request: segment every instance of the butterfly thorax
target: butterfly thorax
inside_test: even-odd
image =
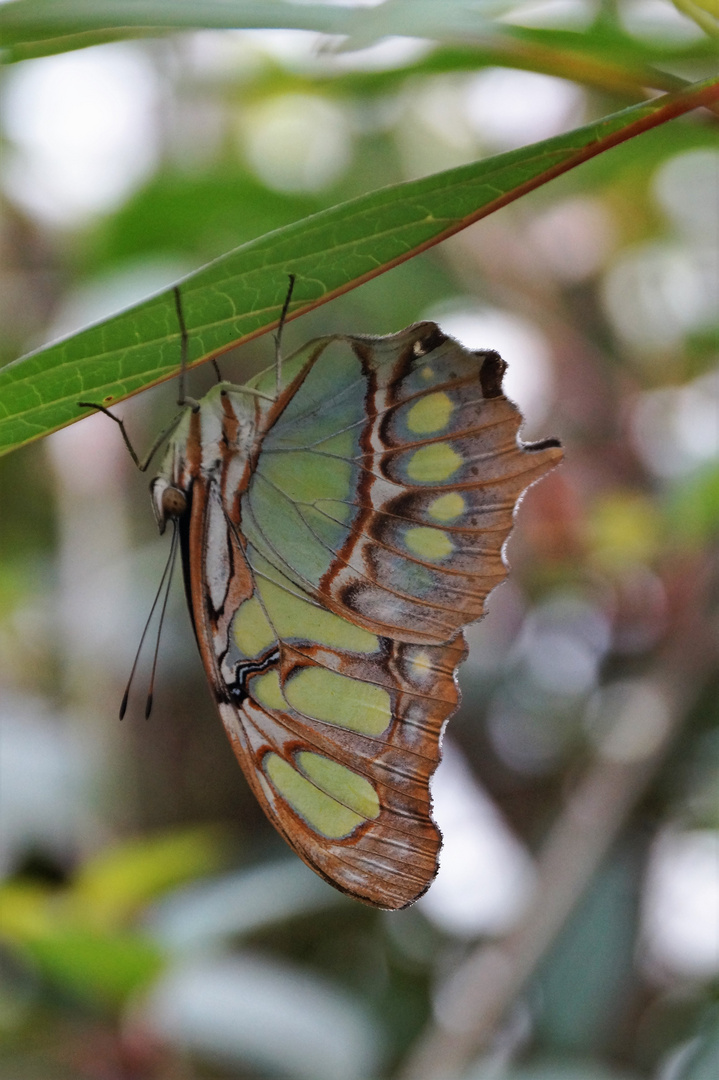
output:
[[[220,383],[206,395],[195,409],[188,408],[182,417],[168,445],[162,465],[150,487],[155,515],[160,532],[164,532],[168,520],[181,517],[187,511],[189,491],[197,477],[219,477],[222,489],[232,493],[228,506],[229,511],[249,481],[251,451],[257,444],[258,432],[266,406],[255,397],[244,393],[234,384]]]

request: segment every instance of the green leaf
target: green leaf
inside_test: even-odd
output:
[[[647,86],[668,91],[686,85],[684,80],[658,66],[680,61],[716,59],[716,44],[706,39],[695,42],[643,42],[622,31],[621,27],[601,24],[587,32],[496,24],[489,33],[469,34],[466,47],[455,46],[451,35],[446,36],[451,43],[435,49],[425,57],[412,63],[389,71],[372,73],[352,72],[337,80],[340,89],[357,89],[369,93],[385,90],[410,76],[422,76],[459,71],[476,71],[489,65],[543,73],[612,92],[644,98]]]
[[[675,5],[679,11],[691,18],[709,35],[719,36],[719,3],[715,0],[674,0]]]
[[[72,889],[59,889],[20,880],[11,880],[0,886],[0,935],[4,946],[35,969],[42,978],[59,989],[103,1010],[117,1008],[133,992],[152,981],[164,966],[165,960],[163,950],[142,933],[99,927],[93,912],[80,912],[73,902]]]
[[[719,1058],[719,1011],[715,1008],[711,1008],[710,1012],[704,1019],[700,1031],[694,1039],[683,1048],[683,1052],[676,1070],[673,1074],[674,1080],[715,1080]]]
[[[110,928],[119,925],[151,899],[180,884],[188,882],[216,870],[224,862],[223,841],[215,829],[197,828],[127,842],[103,851],[83,864],[68,891],[68,900],[72,909],[87,922],[96,927]]]
[[[558,937],[535,977],[534,988],[538,1001],[535,1035],[536,1044],[544,1053],[589,1055],[608,1048],[626,1003],[625,997],[631,976],[632,947],[637,931],[636,879],[641,869],[633,851],[617,851],[602,867]]]
[[[669,522],[674,534],[683,545],[700,546],[704,544],[710,544],[719,531],[719,467],[707,465],[674,485],[668,500],[668,512]]]
[[[60,989],[102,1010],[113,1010],[123,1004],[130,995],[153,981],[164,967],[165,959],[157,945],[137,933],[101,934],[80,928],[59,928],[43,936],[39,936],[14,947],[19,954],[27,957],[46,979]]]
[[[192,367],[276,326],[291,272],[298,277],[289,318],[297,316],[407,260],[508,203],[613,146],[696,107],[719,101],[719,78],[694,85],[686,91],[627,109],[569,133],[476,163],[375,191],[259,237],[188,276],[181,284],[183,309],[190,337],[189,362]],[[100,323],[16,361],[0,370],[0,454],[80,419],[79,400],[91,401],[108,406],[178,373],[180,336],[172,291],[165,291]]]
[[[386,86],[409,74],[474,69],[489,64],[539,71],[620,92],[643,93],[646,86],[670,90],[682,81],[667,71],[650,66],[672,60],[710,58],[716,55],[712,40],[667,42],[664,38],[642,41],[625,31],[620,22],[612,22],[607,14],[585,30],[514,26],[496,21],[496,16],[518,5],[507,0],[495,0],[494,4],[471,5],[462,0],[394,0],[391,4],[353,9],[339,5],[288,2],[284,0],[205,0],[201,5],[187,0],[84,0],[14,0],[0,6],[0,45],[5,63],[60,53],[112,41],[158,36],[184,29],[272,28],[310,30],[342,39],[345,50],[365,47],[391,35],[421,37],[447,46],[414,63],[388,72],[339,74],[341,85]]]
[[[119,39],[161,34],[179,29],[214,28],[290,28],[324,30],[329,33],[344,33],[343,26],[350,27],[351,13],[321,5],[297,5],[280,0],[205,0],[200,6],[193,0],[103,0],[102,4],[93,0],[15,0],[4,4],[0,10],[0,45],[5,51],[4,60],[19,60],[42,56]]]
[[[366,46],[385,36],[408,34],[429,37],[453,35],[460,40],[487,27],[489,18],[514,6],[510,0],[484,0],[482,11],[463,0],[444,0],[440,6],[433,0],[398,0],[375,9],[353,8],[323,3],[297,3],[279,0],[205,0],[200,4],[193,0],[79,0],[14,0],[0,8],[0,46],[6,50],[6,60],[26,59],[126,37],[153,36],[183,28],[287,28],[311,30],[335,36],[342,35],[350,39],[355,47]]]

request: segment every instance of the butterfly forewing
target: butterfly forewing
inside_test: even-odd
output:
[[[507,573],[502,555],[519,495],[562,457],[556,442],[526,448],[516,439],[522,417],[501,392],[502,361],[493,353],[472,354],[428,322],[384,338],[338,336],[313,342],[285,365],[281,395],[274,404],[224,384],[209,394],[171,443],[158,485],[176,485],[187,494],[189,510],[180,523],[185,576],[196,635],[221,716],[245,775],[272,822],[307,863],[341,890],[383,908],[401,908],[422,895],[435,876],[441,836],[431,818],[430,779],[439,759],[442,727],[457,705],[456,669],[466,653],[461,627],[482,615],[487,594]],[[269,376],[254,381],[255,388],[269,390]]]
[[[522,416],[497,388],[497,353],[473,354],[442,334],[435,325],[427,322],[386,338],[330,338],[286,413],[267,434],[248,493],[243,499],[245,528],[258,537],[258,545],[299,585],[318,591],[324,604],[373,630],[406,640],[441,643],[483,613],[486,596],[508,573],[501,552],[512,525],[514,508],[521,493],[561,458],[557,444],[525,448],[516,440]],[[324,400],[313,394],[313,385],[328,383],[328,373],[342,370],[339,392]]]

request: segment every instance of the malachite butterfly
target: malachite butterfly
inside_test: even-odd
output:
[[[150,491],[161,532],[170,518],[177,521],[187,597],[202,660],[232,747],[252,789],[271,821],[303,861],[340,890],[383,909],[403,908],[424,894],[436,875],[441,837],[431,815],[430,779],[439,761],[443,727],[458,705],[457,668],[467,653],[462,628],[483,615],[486,597],[508,572],[502,554],[521,493],[559,462],[563,453],[556,439],[525,445],[518,438],[522,415],[501,391],[505,362],[493,351],[471,352],[427,321],[385,337],[334,335],[312,341],[287,360],[241,387],[222,382],[182,415]]]

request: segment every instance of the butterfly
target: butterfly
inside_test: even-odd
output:
[[[443,726],[458,706],[457,670],[467,651],[462,628],[483,615],[486,597],[508,574],[503,552],[521,493],[558,463],[563,453],[556,439],[525,445],[517,438],[522,416],[501,390],[505,363],[495,351],[471,352],[427,321],[385,337],[334,334],[314,341],[243,387],[222,381],[184,412],[168,443],[163,463],[150,488],[159,529],[176,522],[190,615],[207,677],[234,753],[265,814],[302,860],[340,891],[385,910],[406,907],[423,894],[436,876],[441,836],[431,814],[430,780],[439,760]]]

